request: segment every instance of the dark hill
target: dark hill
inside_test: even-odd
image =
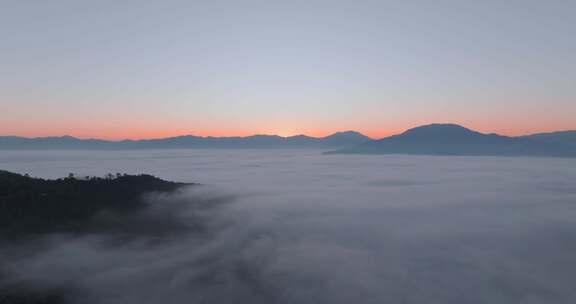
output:
[[[145,203],[141,198],[145,193],[154,192],[171,192],[185,184],[170,182],[148,175],[111,175],[105,178],[96,177],[84,179],[80,179],[72,177],[50,180],[35,178],[0,170],[0,226],[0,240],[10,239],[33,235],[57,232],[79,232],[83,230],[90,219],[101,213],[115,214],[121,216],[145,207]]]

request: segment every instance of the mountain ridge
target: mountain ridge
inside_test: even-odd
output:
[[[561,141],[553,142],[524,137],[513,137],[494,134],[481,133],[456,124],[442,124],[436,123],[416,127],[399,134],[349,147],[328,152],[325,154],[404,154],[427,155],[467,155],[490,156],[542,156],[565,157],[576,157],[576,147]]]
[[[222,137],[187,135],[183,135],[163,138],[143,139],[136,140],[130,139],[119,140],[87,139],[82,139],[67,135],[62,136],[36,137],[0,136],[0,149],[157,149],[180,148],[339,148],[373,140],[357,131],[342,131],[323,137],[314,137],[303,134],[285,137],[274,135],[258,134],[247,136],[226,136]]]
[[[541,133],[536,133],[527,135],[521,137],[526,138],[548,142],[565,143],[576,146],[576,130],[566,130],[562,131],[558,131]]]
[[[433,155],[483,155],[506,156],[562,156],[572,157],[576,156],[576,130],[539,133],[520,136],[506,136],[493,133],[482,133],[454,123],[432,123],[408,129],[401,133],[380,139],[374,140],[356,131],[340,131],[324,137],[314,137],[302,134],[284,137],[278,135],[256,134],[248,136],[230,136],[226,137],[183,135],[164,138],[142,139],[138,140],[128,139],[116,141],[90,138],[82,139],[67,135],[59,136],[30,138],[14,136],[0,136],[0,148],[5,150],[80,149],[184,149],[190,148],[256,149],[306,148],[324,149],[326,154],[410,154]]]

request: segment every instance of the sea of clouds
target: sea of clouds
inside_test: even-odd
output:
[[[314,150],[237,150],[166,150],[158,151],[0,151],[0,169],[49,178],[65,176],[70,173],[101,176],[107,173],[149,173],[168,180],[202,183],[168,195],[152,194],[146,197],[152,207],[136,216],[138,225],[149,225],[153,229],[135,229],[133,235],[122,239],[112,233],[84,235],[55,235],[17,245],[2,253],[0,285],[63,292],[70,303],[291,303],[427,303],[574,303],[576,299],[576,162],[572,159],[549,158],[393,156],[324,155]],[[192,229],[177,229],[161,237],[153,233],[156,229],[170,231],[169,222],[183,223]]]

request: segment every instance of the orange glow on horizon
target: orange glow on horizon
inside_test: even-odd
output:
[[[313,137],[324,137],[342,131],[356,131],[374,139],[379,139],[404,132],[406,130],[423,124],[418,124],[406,127],[402,126],[384,127],[378,129],[368,128],[336,128],[301,131],[295,128],[274,128],[258,130],[254,129],[221,129],[217,130],[213,129],[153,129],[147,130],[137,129],[105,130],[93,130],[89,129],[77,130],[56,129],[52,130],[44,129],[42,131],[34,130],[29,130],[18,132],[1,134],[5,136],[39,137],[62,136],[67,135],[83,139],[125,140],[152,139],[190,135],[206,137],[226,137],[260,135],[276,135],[284,137],[299,135],[305,135]],[[514,136],[524,135],[533,133],[559,131],[571,129],[569,128],[560,128],[556,129],[546,128],[527,128],[513,127],[498,129],[491,127],[480,128],[473,126],[462,124],[465,127],[484,133],[496,133],[501,135]]]
[[[0,126],[2,131],[0,135],[7,136],[40,137],[68,135],[83,139],[91,138],[108,140],[143,139],[163,138],[189,135],[223,137],[261,135],[278,135],[284,137],[299,135],[305,135],[315,137],[324,137],[341,131],[356,131],[374,139],[379,139],[404,132],[408,129],[432,123],[451,123],[458,124],[470,129],[484,133],[495,133],[503,135],[514,136],[536,133],[576,129],[575,125],[567,122],[539,120],[535,122],[521,121],[511,121],[497,117],[489,122],[477,118],[457,120],[452,120],[424,117],[409,121],[398,119],[381,122],[381,117],[373,116],[366,116],[364,120],[301,121],[283,120],[255,121],[232,121],[225,123],[203,121],[193,124],[180,121],[155,121],[137,120],[120,122],[115,120],[110,120],[104,123],[97,123],[86,121],[64,122],[45,124],[39,121],[25,124],[19,122]],[[218,124],[217,128],[212,126]]]

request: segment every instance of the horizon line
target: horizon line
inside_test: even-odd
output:
[[[485,134],[495,134],[504,136],[515,137],[528,136],[536,134],[542,134],[560,132],[576,131],[576,128],[572,129],[566,129],[531,132],[514,135],[508,135],[504,133],[496,132],[484,132],[469,128],[461,124],[445,122],[447,123],[429,123],[417,125],[413,127],[407,128],[402,131],[388,134],[389,135],[376,137],[367,135],[361,131],[357,131],[352,129],[332,132],[322,136],[318,136],[308,135],[304,133],[299,133],[291,135],[282,135],[264,132],[260,133],[258,132],[246,135],[196,135],[193,133],[184,133],[169,135],[162,137],[154,136],[150,137],[128,138],[115,138],[105,137],[83,136],[71,135],[71,133],[59,135],[54,135],[32,136],[12,134],[0,135],[0,137],[15,137],[29,139],[56,138],[65,138],[67,137],[82,140],[97,140],[113,142],[152,140],[156,140],[183,137],[212,138],[246,138],[260,136],[280,137],[285,139],[302,136],[310,138],[319,139],[329,137],[341,133],[346,133],[353,132],[364,136],[372,140],[377,140],[400,134],[408,130],[419,127],[432,125],[447,124],[460,126],[470,130],[476,131]]]
[[[97,140],[113,142],[133,141],[150,140],[156,140],[174,138],[186,137],[209,138],[245,138],[261,136],[276,137],[285,139],[302,136],[314,139],[320,139],[332,136],[338,134],[351,132],[360,134],[372,140],[379,139],[367,135],[359,131],[351,130],[346,130],[344,131],[337,131],[324,136],[313,136],[302,133],[284,136],[284,135],[265,133],[256,133],[248,135],[225,135],[221,136],[215,135],[197,135],[190,133],[178,135],[173,135],[162,137],[152,137],[130,138],[115,139],[102,137],[92,137],[76,136],[68,134],[58,135],[34,136],[10,135],[0,135],[0,137],[13,137],[29,139],[63,138],[72,138],[82,140]]]

